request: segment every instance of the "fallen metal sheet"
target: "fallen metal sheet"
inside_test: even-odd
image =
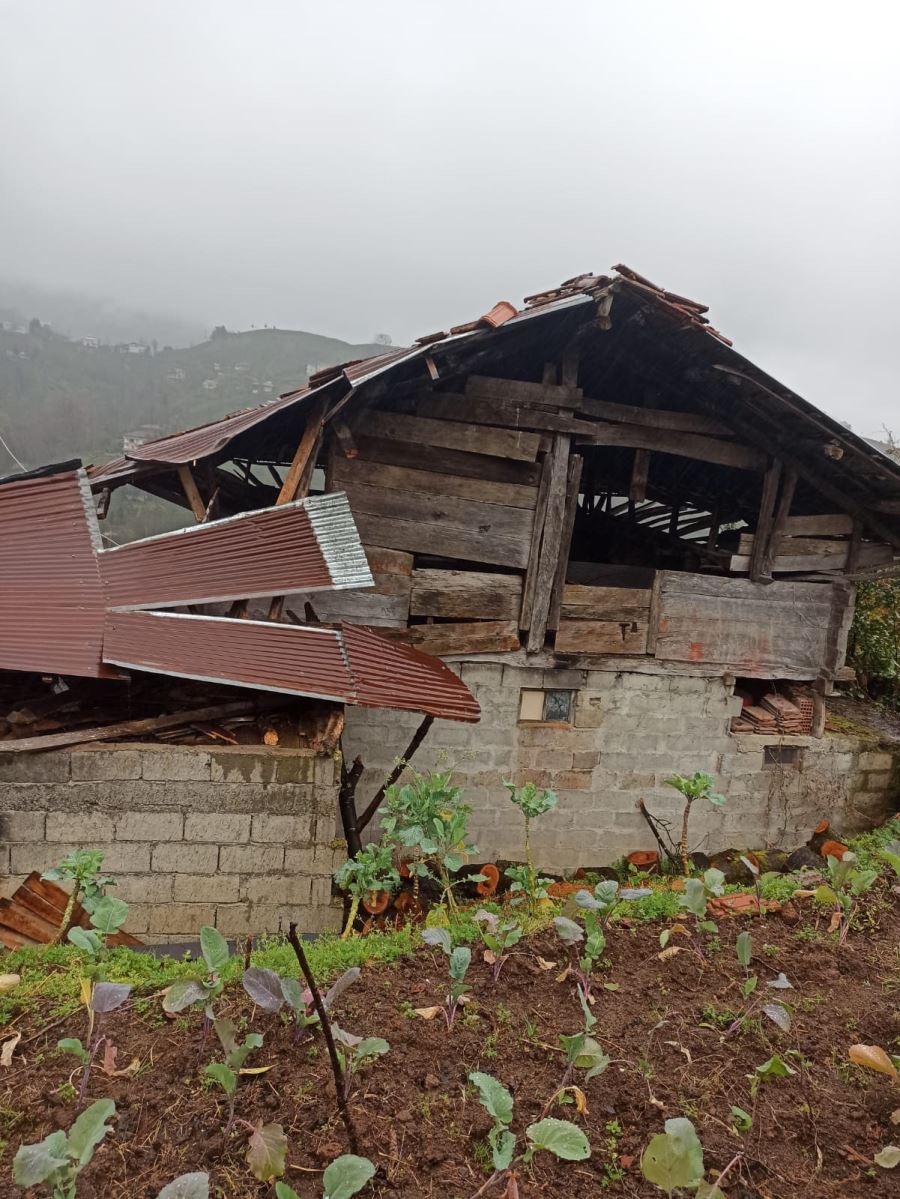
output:
[[[69,464],[52,474],[53,467],[8,479],[0,485],[0,559],[3,568],[0,589],[0,669],[71,674],[92,677],[116,677],[117,673],[103,664],[101,650],[105,610],[105,601],[96,557],[100,536],[84,471]]]
[[[450,719],[476,721],[480,708],[463,682],[440,660],[383,638],[367,629],[345,625],[341,630],[163,612],[115,612],[109,612],[104,641],[104,660],[118,666],[192,679],[369,706],[415,710]]]
[[[373,580],[346,495],[341,492],[306,499],[164,534],[103,551],[98,559],[110,609],[131,610],[262,597],[291,593],[373,586]]]

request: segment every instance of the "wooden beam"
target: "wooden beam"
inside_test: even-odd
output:
[[[206,505],[202,499],[191,469],[188,464],[182,464],[177,466],[177,474],[186,498],[196,521],[201,524],[206,518]]]
[[[782,464],[780,459],[774,458],[767,469],[764,477],[759,512],[754,537],[753,549],[750,557],[749,574],[751,582],[760,582],[763,575],[765,561],[770,545],[774,521],[775,506],[782,473]]]
[[[465,384],[465,394],[467,398],[490,400],[527,405],[534,404],[573,408],[579,407],[582,393],[578,387],[543,383],[526,382],[517,380],[470,375]]]
[[[607,621],[570,621],[562,620],[556,636],[555,649],[558,654],[641,654],[647,651],[648,626],[646,622],[625,621],[621,622]]]
[[[649,450],[643,449],[635,450],[629,489],[629,499],[635,503],[643,503],[647,497],[647,488],[651,454]]]
[[[546,455],[543,462],[528,557],[527,569],[523,591],[522,607],[519,620],[519,627],[524,631],[530,629],[532,618],[539,562],[540,545],[546,518],[552,469],[550,455]]]
[[[559,624],[562,598],[578,506],[583,460],[580,455],[571,455],[568,462],[565,509],[560,539],[559,556],[555,575],[547,624],[548,630],[555,631]]]
[[[652,591],[648,588],[633,588],[617,586],[597,586],[567,583],[563,588],[561,616],[567,620],[648,621]]]
[[[783,531],[785,537],[806,536],[848,536],[852,534],[854,526],[854,520],[851,516],[841,513],[832,514],[787,516]]]
[[[328,400],[323,397],[311,405],[304,430],[276,502],[279,505],[304,497],[308,492],[308,480],[311,475],[307,468],[320,440]]]
[[[536,575],[532,616],[527,641],[528,652],[537,652],[543,648],[553,595],[553,585],[558,565],[566,504],[569,450],[571,445],[571,437],[563,434],[555,437],[550,454],[551,468],[546,516],[543,529]]]
[[[520,643],[517,621],[476,621],[469,623],[441,623],[414,625],[404,629],[381,628],[377,631],[383,636],[440,656],[452,654],[493,653],[520,649]]]
[[[569,412],[556,412],[548,406],[541,408],[525,404],[520,401],[479,398],[458,393],[430,392],[419,396],[425,417],[467,422],[471,424],[553,432],[579,433],[590,436],[597,426],[593,421],[578,418]]]
[[[782,533],[787,521],[794,496],[797,482],[796,472],[790,468],[785,468],[781,484],[781,489],[770,533],[761,555],[759,581],[770,581],[772,577],[773,565],[778,551]]]
[[[361,458],[348,461],[340,455],[335,455],[331,463],[329,478],[335,489],[352,486],[358,483],[410,493],[420,492],[427,496],[446,496],[532,510],[536,507],[538,486],[505,483],[424,469],[401,467],[369,462]]]
[[[470,571],[430,569],[415,569],[412,574],[409,613],[413,616],[428,616],[456,619],[518,620],[521,607],[523,582],[521,576]]]
[[[585,397],[578,406],[580,412],[615,423],[625,423],[651,428],[703,434],[712,436],[733,437],[733,432],[728,426],[713,418],[697,413],[652,409],[600,400]]]
[[[596,422],[589,431],[578,430],[577,441],[579,445],[594,445],[642,449],[749,470],[763,470],[766,459],[762,452],[748,446],[699,434],[649,428],[635,425]],[[582,426],[587,422],[577,422]]]
[[[491,429],[473,428],[466,415],[460,412],[455,420],[414,416],[390,412],[368,410],[354,425],[355,434],[415,444],[421,443],[431,447],[440,447],[482,455],[487,455],[534,463],[541,446],[541,438],[537,433],[514,428],[497,428]]]
[[[877,502],[874,506],[878,512],[891,515],[900,515],[900,499],[885,499]]]

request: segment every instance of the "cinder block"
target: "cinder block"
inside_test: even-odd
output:
[[[110,816],[99,812],[86,811],[81,813],[61,812],[49,811],[47,815],[45,836],[48,841],[73,841],[86,847],[113,840],[114,822]]]
[[[255,876],[246,879],[243,890],[245,898],[254,903],[285,905],[306,905],[310,903],[311,884],[313,880],[306,874]]]
[[[253,816],[250,838],[254,842],[273,842],[285,845],[298,843],[303,844],[308,843],[312,836],[312,814],[306,814],[295,816],[258,814]]]
[[[332,891],[331,878],[324,877],[311,879],[311,903],[314,907],[325,906],[331,903]]]
[[[173,844],[161,844],[154,847],[152,853],[152,865],[154,871],[158,871],[189,874],[214,874],[218,868],[219,847],[215,845],[182,843]]]
[[[226,845],[219,850],[219,869],[225,873],[264,874],[282,870],[284,863],[284,850],[283,846],[265,845],[252,845],[242,846]],[[204,846],[196,848],[209,848]]]
[[[71,755],[71,777],[73,781],[124,780],[141,779],[141,754],[140,750],[108,749],[91,749],[89,750],[72,750]]]
[[[311,755],[298,755],[294,756],[277,758],[275,762],[275,776],[274,781],[281,783],[313,783],[315,778],[315,767],[316,759]],[[335,776],[332,772],[331,781],[334,781]]]
[[[167,933],[180,940],[197,941],[201,926],[214,924],[216,908],[212,903],[171,903],[162,905],[148,905],[147,910],[148,917],[146,931],[150,933]]]
[[[891,786],[893,776],[891,771],[885,771],[883,772],[868,772],[865,779],[866,789],[870,791],[885,790]]]
[[[117,840],[163,842],[180,841],[183,833],[184,818],[180,812],[163,811],[161,812],[135,812],[118,816],[115,821],[115,836]]]
[[[190,842],[233,843],[246,843],[250,838],[251,816],[247,814],[213,812],[200,814],[188,814],[185,820],[184,833],[185,840]]]
[[[65,842],[47,842],[42,843],[36,842],[10,845],[10,872],[26,874],[36,870],[41,872],[57,865],[71,850],[83,848],[101,848],[104,854],[103,869],[111,874],[119,875],[131,872],[148,872],[150,868],[150,846],[127,843],[98,843],[89,841]]]
[[[552,774],[554,788],[582,791],[591,791],[593,786],[593,775],[591,771],[582,771],[568,770]]]
[[[314,778],[316,784],[335,785],[340,782],[339,765],[337,760],[333,755],[319,754],[314,760]]]
[[[148,748],[142,749],[142,776],[145,781],[209,781],[211,773],[210,755],[206,750],[192,747],[154,749]]]
[[[226,937],[248,936],[256,931],[252,925],[250,905],[245,902],[216,904],[215,927]]]
[[[45,840],[46,812],[12,812],[0,813],[0,842],[36,842]]]
[[[210,779],[214,782],[243,783],[245,784],[274,782],[276,778],[277,758],[273,755],[268,755],[262,752],[237,752],[222,751],[210,753]]]
[[[859,766],[861,770],[872,770],[881,771],[886,770],[891,771],[894,766],[894,759],[891,753],[881,751],[867,751],[860,754],[859,761]]]
[[[287,848],[284,853],[284,871],[292,875],[312,875],[316,869],[316,848],[313,843],[307,846]]]
[[[188,902],[205,902],[224,903],[237,902],[241,897],[241,880],[240,875],[216,874],[206,874],[195,876],[188,874],[174,874],[173,898],[177,901]]]
[[[70,755],[67,749],[59,749],[40,753],[0,752],[0,782],[29,783],[63,783],[68,781],[70,776]]]
[[[130,904],[135,903],[153,904],[170,902],[173,897],[173,874],[133,874],[120,877],[112,893]]]

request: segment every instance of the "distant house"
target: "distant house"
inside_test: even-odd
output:
[[[166,377],[168,381],[183,381],[185,377],[185,373],[183,369],[177,366],[167,373]]]
[[[202,382],[202,386],[205,390],[210,391],[217,389],[217,381],[213,379],[206,379]]]
[[[93,350],[98,348],[99,343],[97,338],[88,336],[80,338],[80,343],[84,348]]]
[[[234,368],[235,372],[242,373],[246,372],[250,370],[250,363],[242,361],[235,364]]]

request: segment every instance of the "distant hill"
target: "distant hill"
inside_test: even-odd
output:
[[[0,434],[27,467],[80,455],[86,462],[101,462],[122,452],[124,438],[132,435],[145,440],[205,422],[238,409],[256,405],[306,381],[309,370],[383,352],[383,345],[355,345],[305,332],[271,329],[232,333],[219,329],[211,339],[182,349],[163,349],[142,343],[114,345],[72,340],[43,325],[4,319],[0,336]],[[0,444],[0,475],[18,469]]]

